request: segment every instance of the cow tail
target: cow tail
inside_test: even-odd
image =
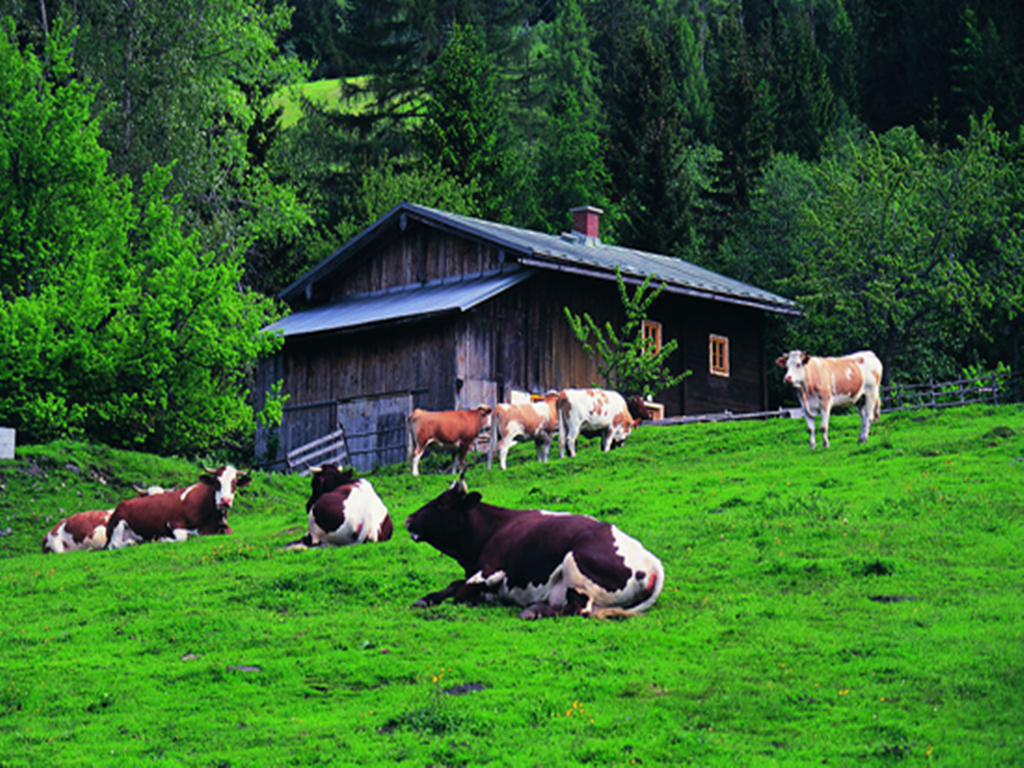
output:
[[[649,586],[651,590],[646,598],[640,603],[630,609],[636,612],[643,612],[652,606],[658,598],[663,588],[665,576],[664,568],[660,560],[652,556],[652,575],[655,582]]]
[[[556,406],[558,421],[558,436],[559,452],[560,458],[565,458],[565,449],[567,425],[566,424],[568,405],[565,401],[559,400]]]

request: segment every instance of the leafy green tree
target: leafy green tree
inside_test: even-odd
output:
[[[834,97],[828,75],[826,59],[817,46],[809,13],[802,9],[780,18],[775,49],[775,64],[771,78],[776,109],[773,147],[775,151],[794,152],[804,159],[816,159],[835,119]]]
[[[591,49],[591,32],[578,0],[568,0],[558,6],[558,15],[548,31],[545,73],[549,99],[544,113],[542,135],[537,160],[539,181],[537,185],[540,202],[539,221],[532,223],[537,228],[556,231],[571,223],[569,210],[580,205],[608,206],[609,177],[605,164],[604,128],[596,72],[596,59]],[[612,233],[606,228],[605,237]]]
[[[95,0],[57,0],[41,4],[0,0],[7,6],[19,5],[28,33],[23,38],[43,44],[52,26],[61,23],[66,31],[75,28],[74,76],[89,80],[96,90],[95,112],[99,116],[100,146],[107,150],[109,167],[114,176],[127,175],[137,189],[155,164],[175,169],[168,191],[189,230],[199,231],[204,247],[214,249],[246,242],[253,249],[269,247],[268,243],[293,238],[309,223],[308,213],[298,202],[290,187],[272,183],[261,161],[267,143],[275,140],[268,94],[282,85],[303,78],[306,72],[297,59],[280,55],[276,38],[288,28],[290,10],[286,5],[255,0],[213,0],[198,5],[190,0],[134,0],[117,4]]]
[[[671,34],[656,34],[645,26],[637,30],[617,69],[610,111],[610,139],[609,166],[619,198],[620,222],[617,227],[619,239],[633,247],[659,253],[682,255],[695,250],[699,244],[699,224],[704,196],[710,189],[713,165],[719,157],[713,148],[692,142],[692,133],[684,123],[677,85],[674,79],[668,49]]]
[[[915,380],[954,375],[968,365],[989,362],[993,350],[1019,347],[1019,319],[1024,306],[1024,251],[1021,247],[1021,145],[995,130],[990,116],[972,123],[971,132],[956,149],[946,150],[924,142],[913,129],[896,129],[849,148],[845,155],[828,159],[815,169],[816,196],[807,203],[800,222],[800,252],[815,256],[801,259],[787,283],[788,294],[799,301],[806,313],[796,327],[794,345],[830,353],[872,346],[894,377]]]
[[[187,229],[166,195],[172,174],[159,166],[143,178],[136,193],[129,179],[115,179],[106,169],[91,108],[94,100],[88,84],[71,77],[72,40],[55,24],[41,54],[19,52],[14,27],[9,22],[0,38],[0,122],[9,129],[0,134],[0,210],[27,214],[0,219],[5,269],[15,280],[0,298],[0,422],[16,427],[28,442],[70,435],[164,452],[193,452],[242,440],[251,432],[253,415],[244,386],[256,360],[280,344],[258,330],[279,315],[272,301],[240,288],[245,245],[208,252]]]
[[[741,20],[731,14],[719,20],[715,33],[716,47],[710,66],[712,91],[714,95],[713,137],[715,146],[721,151],[721,158],[716,167],[713,197],[715,208],[713,219],[709,226],[712,244],[716,246],[729,233],[734,215],[749,207],[752,193],[757,184],[761,171],[771,156],[775,117],[774,102],[762,62],[770,58],[767,52],[758,52],[751,44]]]
[[[672,375],[666,360],[677,348],[678,342],[674,339],[664,344],[660,350],[655,350],[653,340],[643,336],[643,323],[651,306],[663,290],[663,284],[647,294],[653,276],[648,276],[630,297],[628,288],[617,267],[616,275],[619,292],[626,319],[619,331],[608,320],[600,327],[587,312],[576,316],[568,307],[564,308],[567,321],[587,353],[592,356],[606,386],[627,396],[638,395],[645,398],[652,398],[662,391],[678,385],[691,371]]]
[[[510,172],[513,161],[506,120],[508,106],[493,60],[484,47],[482,38],[473,26],[456,23],[452,26],[451,36],[441,55],[432,66],[425,81],[426,102],[420,134],[420,144],[426,161],[436,164],[464,184],[477,184],[479,188],[477,204],[483,214],[500,221],[510,220],[508,205],[517,183]]]

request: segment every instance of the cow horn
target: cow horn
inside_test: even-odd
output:
[[[140,483],[134,483],[133,488],[140,494],[146,494],[148,491],[148,487]]]
[[[322,467],[307,466],[310,472],[310,473],[315,475],[320,473],[322,471]]]
[[[204,464],[203,465],[204,472],[211,475],[215,475],[217,471],[216,468],[212,468]]]

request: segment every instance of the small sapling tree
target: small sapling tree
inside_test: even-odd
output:
[[[608,320],[601,327],[586,313],[577,316],[566,306],[564,311],[570,326],[588,354],[592,356],[606,386],[626,396],[639,395],[646,399],[653,398],[657,393],[675,386],[692,373],[688,370],[673,376],[667,364],[667,359],[677,348],[678,342],[674,339],[662,344],[659,350],[655,340],[644,336],[643,329],[648,310],[664,288],[663,283],[647,294],[653,276],[648,276],[631,295],[618,267],[615,268],[619,292],[626,317],[624,325],[617,331]]]

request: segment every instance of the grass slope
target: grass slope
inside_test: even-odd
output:
[[[297,553],[281,549],[303,532],[306,479],[261,473],[238,498],[231,519],[235,535],[109,552],[39,555],[39,540],[60,515],[104,506],[131,493],[131,482],[188,483],[199,471],[191,463],[66,443],[20,449],[18,460],[0,464],[0,554],[0,766],[108,765],[170,759],[186,765],[572,765],[722,765],[931,763],[954,766],[1024,763],[1024,608],[1021,545],[1024,540],[1024,408],[1007,406],[883,417],[867,446],[856,445],[856,416],[835,418],[832,449],[809,451],[802,421],[642,428],[621,450],[602,456],[592,441],[577,458],[536,465],[529,446],[513,450],[509,472],[473,467],[469,484],[492,503],[590,513],[637,537],[666,563],[667,588],[647,615],[617,622],[576,618],[522,623],[515,608],[444,606],[419,611],[409,604],[460,575],[454,562],[407,538],[404,518],[447,486],[447,476],[410,477],[402,467],[378,471],[371,478],[396,520],[396,537],[386,544]]]
[[[271,99],[271,108],[282,108],[282,114],[280,123],[282,128],[292,127],[299,121],[302,115],[300,99],[304,98],[328,110],[356,114],[366,109],[373,102],[373,97],[363,94],[356,96],[350,95],[353,87],[365,87],[367,77],[353,77],[345,79],[331,79],[319,80],[287,87],[274,94]]]

